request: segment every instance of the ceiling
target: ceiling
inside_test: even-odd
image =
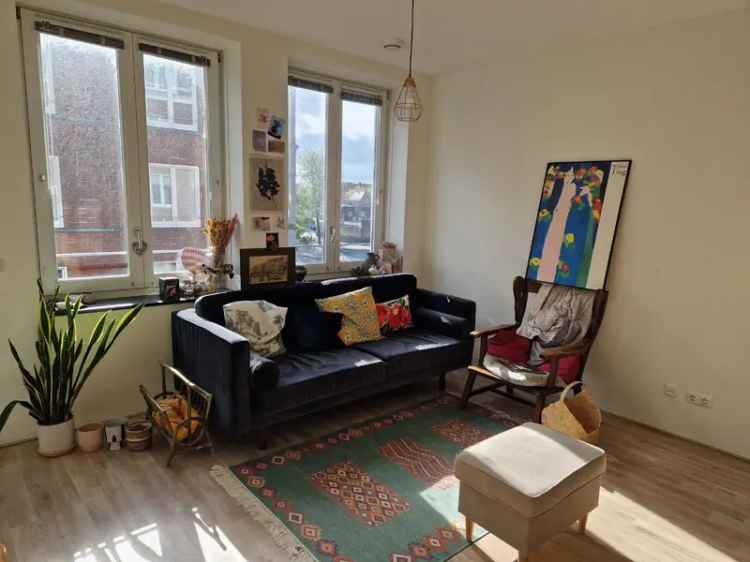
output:
[[[589,33],[599,35],[638,30],[663,24],[747,7],[749,0],[416,0],[415,67],[420,72],[438,73],[459,68],[465,64],[489,59],[499,49],[518,48],[542,42],[549,43],[571,36]],[[404,66],[408,65],[408,49],[392,52],[383,49],[384,43],[395,38],[408,40],[410,0],[211,0],[162,0],[168,3],[247,24],[381,62]]]

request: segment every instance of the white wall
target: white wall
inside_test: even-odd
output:
[[[503,52],[494,63],[438,77],[433,85],[435,100],[430,205],[424,257],[428,284],[479,300],[479,321],[484,325],[512,320],[511,279],[524,272],[545,164],[556,160],[630,158],[634,161],[610,272],[610,304],[585,377],[603,407],[614,413],[750,458],[748,397],[750,393],[747,292],[750,263],[746,231],[750,206],[750,176],[747,169],[750,125],[750,76],[748,66],[750,15],[740,12],[631,35],[591,37],[526,54]],[[714,399],[714,409],[702,409],[685,403],[687,390],[709,393]],[[677,384],[681,397],[674,401],[662,395],[664,383]]]
[[[238,235],[238,247],[264,245],[264,236],[252,228],[247,192],[248,161],[244,156],[258,105],[283,116],[287,113],[287,69],[289,64],[387,88],[397,88],[403,74],[402,70],[229,22],[147,0],[89,0],[36,0],[33,6],[219,49],[225,53],[225,85],[227,96],[227,178],[230,210],[240,213],[241,225]],[[0,67],[3,77],[0,87],[0,165],[3,172],[0,212],[0,258],[6,266],[0,273],[0,297],[3,303],[3,321],[0,325],[0,343],[11,337],[26,358],[31,358],[35,326],[37,263],[24,95],[14,0],[0,0]],[[158,361],[171,359],[170,314],[174,307],[165,306],[145,310],[114,348],[83,393],[75,413],[80,422],[139,411],[142,406],[137,388],[140,383],[153,387],[159,378]],[[8,352],[0,345],[0,406],[24,395],[19,374]],[[414,157],[409,156],[403,173],[408,173],[410,182],[404,200],[426,190],[427,162],[416,150]],[[0,437],[0,444],[31,437],[35,434],[33,420],[18,409]],[[427,125],[422,124],[407,133],[408,142],[427,147]],[[85,334],[95,315],[86,315],[80,324]],[[430,77],[419,77],[427,92],[430,85]],[[422,211],[403,210],[406,220]],[[421,260],[406,255],[417,267]],[[418,245],[410,245],[407,251],[418,251]]]

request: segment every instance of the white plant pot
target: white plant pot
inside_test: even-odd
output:
[[[75,431],[74,420],[72,419],[59,424],[51,425],[37,425],[38,431],[38,453],[43,456],[48,457],[57,457],[68,453],[75,447]]]

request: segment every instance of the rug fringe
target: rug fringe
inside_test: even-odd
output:
[[[228,467],[221,465],[214,465],[210,471],[212,477],[254,520],[270,533],[276,545],[282,549],[290,556],[289,560],[293,562],[320,562],[305,546],[255,495],[251,493]]]

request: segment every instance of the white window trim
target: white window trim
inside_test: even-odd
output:
[[[48,155],[48,179],[49,191],[51,199],[53,220],[53,225],[55,229],[64,228],[64,209],[62,197],[60,164],[58,156]]]
[[[178,197],[177,188],[177,180],[176,176],[178,170],[190,170],[193,174],[196,188],[194,194],[194,207],[197,216],[200,216],[201,209],[200,182],[200,169],[196,166],[167,164],[159,163],[149,163],[150,173],[152,168],[156,167],[169,169],[170,175],[171,197],[171,204],[160,204],[156,205],[150,200],[152,206],[164,208],[171,208],[173,218],[176,214]],[[177,220],[163,221],[154,221],[152,218],[152,224],[153,228],[196,228],[202,225],[200,219],[192,221],[181,221]]]
[[[149,172],[147,155],[147,118],[141,53],[136,46],[140,40],[208,58],[210,62],[206,76],[207,161],[205,178],[208,196],[206,211],[208,217],[223,216],[226,197],[221,191],[223,187],[223,100],[219,53],[125,31],[94,23],[88,23],[30,9],[20,8],[32,165],[34,198],[36,217],[40,276],[45,292],[52,293],[57,286],[64,292],[90,291],[95,292],[135,290],[157,287],[158,280],[153,271],[153,259]],[[117,51],[123,174],[127,215],[127,245],[124,251],[114,252],[127,256],[129,275],[92,277],[81,279],[58,279],[53,212],[48,182],[46,135],[46,110],[43,102],[39,32],[33,26],[40,20],[121,39],[126,47]],[[133,248],[141,237],[149,246],[143,256],[136,255]]]
[[[341,97],[342,89],[381,96],[383,103],[378,109],[378,124],[376,128],[375,149],[375,168],[373,182],[373,194],[374,216],[372,232],[373,240],[373,251],[376,251],[384,239],[386,179],[386,160],[389,116],[388,90],[294,68],[290,68],[289,74],[299,78],[305,78],[331,87],[334,91],[328,94],[326,133],[327,142],[326,153],[326,199],[324,203],[326,210],[325,222],[326,228],[325,263],[304,265],[310,274],[333,273],[344,273],[365,262],[341,261],[339,241],[341,230],[341,169],[343,101]],[[294,121],[289,107],[289,168],[295,160]],[[289,189],[295,179],[294,174],[289,173]],[[285,212],[288,221],[288,208]]]
[[[148,116],[148,126],[183,130],[187,131],[196,132],[198,128],[197,97],[197,85],[193,76],[190,99],[188,100],[182,96],[178,96],[176,92],[176,76],[172,76],[168,71],[165,75],[167,82],[167,88],[163,89],[150,86],[145,86],[146,98],[156,99],[167,102],[168,118],[164,120]],[[190,103],[192,114],[192,125],[177,123],[174,119],[174,103]],[[160,97],[150,96],[148,95],[148,90],[159,90]]]

